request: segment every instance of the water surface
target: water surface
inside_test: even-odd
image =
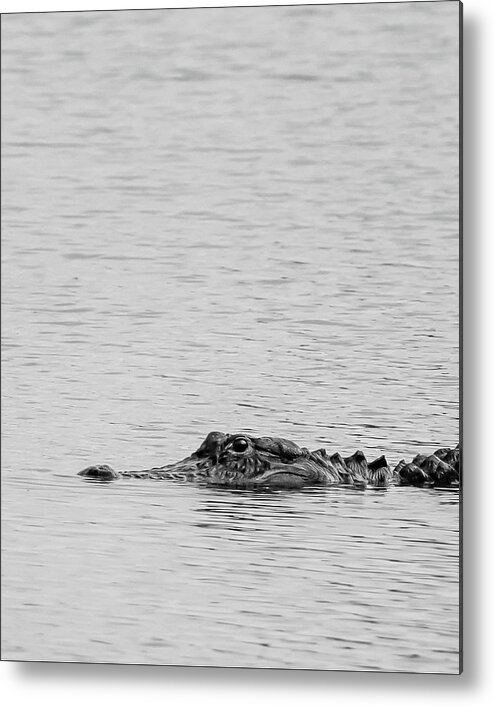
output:
[[[303,492],[245,493],[130,480],[106,485],[82,482],[74,474],[90,462],[108,462],[117,468],[142,468],[177,460],[197,447],[210,429],[280,435],[310,447],[400,458],[458,442],[458,8],[457,2],[322,7],[11,15],[2,22],[2,315],[3,653],[5,658],[186,664],[456,672],[458,668],[458,495],[407,488],[365,493],[344,489],[309,489]]]

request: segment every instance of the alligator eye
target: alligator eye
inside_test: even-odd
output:
[[[249,445],[246,439],[242,438],[237,438],[233,443],[231,449],[236,452],[241,453],[247,450]]]

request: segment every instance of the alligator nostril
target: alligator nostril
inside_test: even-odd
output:
[[[232,450],[239,453],[243,452],[248,449],[248,444],[247,440],[243,438],[239,438],[234,441],[232,445]]]

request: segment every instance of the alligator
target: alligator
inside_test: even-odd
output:
[[[331,455],[323,448],[311,451],[283,438],[271,437],[256,437],[242,433],[228,434],[213,431],[209,433],[198,449],[189,456],[176,463],[140,471],[116,471],[107,464],[90,466],[79,472],[84,478],[103,481],[109,481],[119,478],[173,479],[232,488],[298,488],[311,485],[349,485],[359,488],[398,485],[443,488],[458,488],[460,484],[460,445],[453,448],[439,448],[431,455],[417,454],[410,463],[402,459],[392,471],[384,455],[368,462],[361,450],[344,459],[338,452]]]

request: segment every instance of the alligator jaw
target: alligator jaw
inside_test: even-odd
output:
[[[256,485],[263,485],[272,488],[299,488],[316,483],[316,481],[308,478],[306,474],[293,472],[295,471],[280,469],[266,474],[256,479]]]
[[[315,485],[327,484],[329,479],[328,475],[322,470],[311,469],[300,467],[296,464],[282,464],[273,466],[257,477],[250,479],[249,487],[292,488],[298,488]]]

